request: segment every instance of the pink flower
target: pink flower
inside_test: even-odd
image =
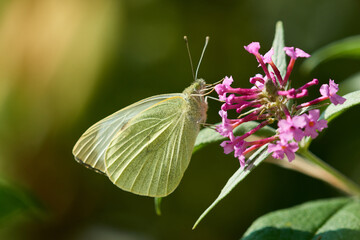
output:
[[[234,140],[224,141],[219,145],[224,148],[224,153],[227,154],[228,154],[234,151],[234,156],[237,157],[238,157],[241,167],[244,167],[245,165],[245,157],[243,154],[243,153],[246,149],[247,145],[246,142],[239,137],[236,137]]]
[[[264,89],[264,83],[259,82],[261,81],[257,81],[253,84],[256,85],[252,88],[256,88],[262,90]]]
[[[229,106],[230,105],[234,103],[236,103],[236,99],[234,98],[236,98],[235,94],[230,94],[225,100],[225,104],[226,102]]]
[[[238,142],[234,145],[234,156],[236,157],[240,157],[246,149],[246,142],[243,140],[238,140],[235,138],[236,140],[234,141]]]
[[[250,78],[249,82],[255,85],[250,89],[256,89],[263,90],[264,88],[264,84],[266,79],[266,75],[264,78],[261,74],[256,74],[255,76]]]
[[[237,158],[239,159],[240,167],[243,168],[245,167],[245,156],[243,155],[241,155]]]
[[[247,145],[245,141],[243,140],[239,140],[234,146],[234,157],[237,157],[239,160],[241,168],[245,166],[245,156],[243,154],[246,149]]]
[[[220,133],[222,136],[229,137],[233,130],[233,128],[231,124],[230,123],[229,119],[227,117],[227,112],[223,110],[221,110],[220,109],[219,114],[222,118],[222,124],[216,126],[216,131]]]
[[[260,45],[259,42],[254,42],[250,43],[248,46],[244,46],[245,50],[252,54],[256,55],[259,54]]]
[[[305,136],[303,131],[300,129],[302,128],[306,125],[306,121],[304,116],[302,115],[300,116],[296,116],[292,118],[288,117],[285,121],[285,119],[279,121],[278,124],[279,129],[278,129],[280,134],[279,135],[280,139],[284,140],[285,141],[290,141],[294,139],[295,141],[299,141]]]
[[[294,47],[284,47],[285,53],[289,56],[294,59],[296,59],[299,57],[307,58],[311,56],[310,55],[302,50],[298,48],[297,47],[294,51]]]
[[[255,84],[255,82],[259,81],[263,83],[265,82],[264,77],[260,74],[256,74],[255,76],[250,78],[249,82],[252,84]]]
[[[323,119],[322,120],[318,120],[320,116],[320,110],[316,109],[314,110],[310,110],[308,115],[305,114],[306,118],[306,123],[305,130],[304,132],[306,136],[310,136],[311,138],[315,138],[319,135],[318,134],[316,130],[322,131],[325,128],[327,128],[327,121]]]
[[[241,156],[244,151],[245,151],[246,147],[245,141],[240,138],[241,137],[237,137],[232,140],[227,141],[223,141],[220,145],[221,146],[224,148],[224,153],[227,154],[231,153],[231,152],[235,151],[234,155],[237,157]]]
[[[295,154],[294,154],[299,148],[297,143],[296,142],[292,142],[288,143],[287,141],[279,140],[281,141],[277,141],[276,144],[274,144],[270,143],[268,146],[268,151],[269,153],[273,152],[272,156],[275,158],[279,159],[283,159],[284,157],[284,155],[285,153],[289,161],[290,162],[295,159]]]
[[[334,80],[329,79],[329,84],[323,84],[320,89],[320,92],[323,97],[327,97],[331,99],[329,100],[335,105],[339,104],[343,104],[346,100],[346,99],[336,94],[339,88],[338,89],[338,84],[335,83]]]
[[[223,84],[218,84],[215,86],[215,90],[218,94],[219,96],[219,100],[224,101],[226,100],[226,95],[227,91],[230,87],[231,83],[232,85],[233,80],[232,76],[228,77],[226,76],[222,83]]]
[[[269,143],[268,151],[275,158],[283,159],[286,154],[289,161],[295,160],[295,153],[299,148],[298,143],[306,136],[314,138],[318,136],[318,132],[327,127],[327,122],[324,120],[319,120],[320,110],[312,110],[305,114],[299,115],[299,110],[306,107],[316,108],[315,104],[330,99],[335,105],[343,103],[345,99],[337,94],[338,86],[334,81],[330,79],[329,84],[322,85],[320,89],[322,96],[305,103],[297,104],[297,101],[292,101],[292,99],[299,99],[305,97],[308,93],[308,88],[319,83],[318,79],[313,79],[299,88],[291,88],[289,78],[297,58],[307,58],[311,56],[299,48],[289,47],[284,48],[285,53],[291,58],[286,68],[285,76],[282,76],[277,65],[271,60],[275,50],[272,48],[263,56],[259,53],[260,47],[259,42],[253,42],[248,45],[244,46],[245,50],[254,55],[264,72],[264,76],[257,74],[250,79],[250,83],[254,85],[250,88],[234,88],[230,86],[233,82],[232,77],[225,77],[222,83],[215,86],[215,89],[219,96],[220,101],[224,102],[219,113],[222,119],[222,123],[215,128],[221,135],[229,138],[229,141],[224,141],[220,144],[224,149],[225,155],[234,152],[234,156],[238,158],[242,168],[245,168],[245,155]],[[264,139],[248,142],[244,140],[267,125],[277,122],[278,127],[277,134]],[[259,121],[259,124],[254,128],[240,136],[235,136],[233,131],[236,127],[250,121]],[[237,114],[239,116],[228,119],[228,115]],[[229,110],[234,113],[228,113]]]
[[[270,58],[272,57],[274,53],[274,49],[272,48],[264,55],[263,59],[264,63],[269,63],[273,60]]]
[[[247,142],[244,141],[242,137],[236,137],[235,140],[237,142],[234,146],[234,157],[237,157],[239,159],[240,167],[245,167],[245,156],[243,154],[246,149],[247,145]]]
[[[314,80],[310,81],[301,87],[296,90],[299,91],[300,91],[314,85],[317,85],[319,83],[318,79],[312,79]]]
[[[234,151],[234,145],[235,145],[233,141],[229,140],[228,141],[224,141],[219,145],[224,148],[224,153],[227,154],[232,153],[230,152]]]

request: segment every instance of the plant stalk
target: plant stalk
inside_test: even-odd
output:
[[[326,163],[318,157],[306,149],[301,149],[303,150],[299,150],[299,153],[322,170],[325,170],[320,174],[323,176],[315,176],[327,182],[345,192],[349,194],[349,195],[360,196],[360,186],[335,169]]]

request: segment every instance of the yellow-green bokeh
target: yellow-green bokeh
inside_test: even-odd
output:
[[[255,218],[270,211],[294,205],[309,200],[340,195],[334,189],[314,179],[273,166],[263,164],[243,182],[192,232],[191,227],[197,218],[216,197],[227,180],[238,167],[237,160],[222,153],[222,149],[215,145],[195,154],[182,182],[176,191],[163,201],[162,217],[156,216],[152,199],[126,193],[115,187],[107,178],[89,170],[75,162],[71,153],[72,147],[83,132],[92,124],[117,110],[143,98],[162,93],[180,92],[192,82],[191,72],[183,36],[188,35],[193,60],[197,64],[206,35],[211,38],[198,75],[209,83],[216,82],[226,75],[233,75],[237,86],[249,86],[248,79],[259,71],[255,59],[242,48],[252,41],[260,41],[265,53],[271,45],[276,21],[282,20],[284,24],[286,45],[299,47],[310,53],[331,42],[360,33],[358,22],[360,4],[357,0],[301,1],[254,1],[120,0],[5,0],[0,3],[0,177],[14,182],[32,192],[43,204],[48,214],[40,219],[29,216],[14,216],[6,220],[0,230],[0,239],[238,239]],[[354,109],[330,124],[328,131],[314,142],[311,150],[355,180],[360,181],[359,147],[359,128],[356,124],[359,109]],[[337,59],[323,64],[308,75],[299,71],[300,60],[294,71],[294,86],[301,86],[305,81],[317,77],[322,84],[331,78],[340,83],[360,70],[358,60]],[[219,104],[210,100],[209,124],[221,120],[217,115]],[[312,97],[317,97],[315,90]]]

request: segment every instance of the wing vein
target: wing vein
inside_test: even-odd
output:
[[[173,144],[171,153],[171,157],[169,159],[169,169],[167,174],[166,187],[167,192],[168,190],[169,179],[170,175],[172,166],[174,157],[175,147],[176,149],[175,142],[176,144],[176,139],[175,139],[172,144]],[[184,114],[180,114],[182,115],[177,119],[176,125],[174,127],[173,131],[177,130],[176,129],[176,126],[179,124],[181,119],[183,119]]]
[[[124,165],[120,171],[119,169],[120,165],[119,164],[113,172],[119,172],[118,176],[115,181],[116,183],[120,177],[125,169],[126,169],[133,160],[134,159],[143,151],[145,147],[146,147],[150,144],[161,134],[168,129],[171,124],[172,123],[168,124],[162,129],[158,133],[154,138],[154,136],[149,140],[138,150],[135,148],[134,147],[134,151],[137,150],[137,151],[131,158],[126,161],[128,162]],[[146,129],[149,129],[153,127],[150,127]],[[114,164],[115,160],[114,162],[110,165]],[[108,168],[111,166],[109,165],[107,168]],[[128,154],[128,155],[132,153],[133,151],[132,152]],[[145,139],[144,137],[143,139]]]

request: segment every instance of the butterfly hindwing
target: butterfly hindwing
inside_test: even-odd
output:
[[[184,94],[179,94],[179,96],[171,97],[155,104],[130,120],[125,128],[116,135],[111,142],[105,154],[105,159],[106,173],[111,181],[119,187],[127,191],[142,195],[159,197],[168,195],[177,187],[190,161],[194,143],[199,130],[199,124],[195,119],[189,118],[189,103],[184,98]]]

